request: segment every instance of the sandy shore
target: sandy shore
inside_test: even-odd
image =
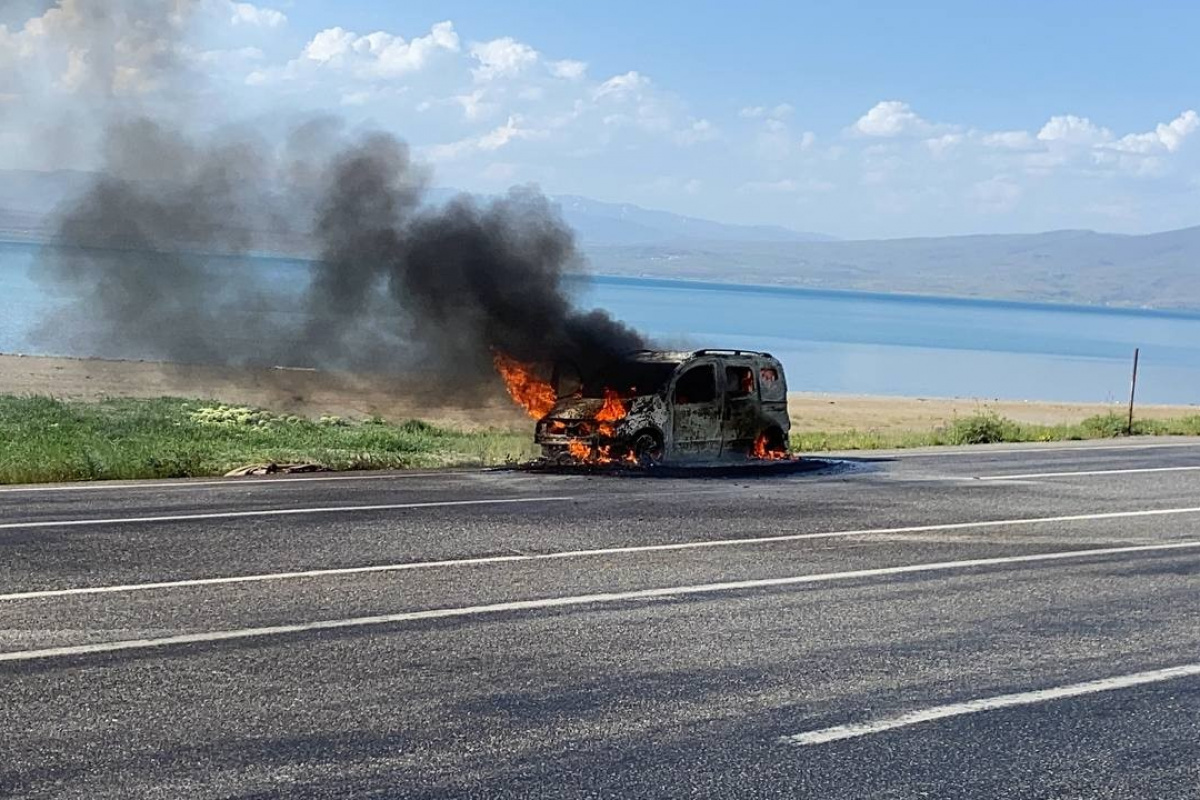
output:
[[[503,397],[445,397],[442,389],[428,379],[408,376],[369,375],[282,369],[185,365],[167,363],[6,355],[0,355],[0,394],[41,394],[73,399],[175,396],[205,398],[315,417],[325,413],[354,418],[378,415],[392,420],[414,418],[472,428],[527,426],[530,420]],[[792,393],[788,401],[797,431],[875,430],[885,432],[928,430],[985,409],[1021,422],[1044,424],[1075,423],[1091,415],[1124,410],[1114,405],[944,398],[921,398]],[[1200,414],[1200,406],[1146,406],[1137,407],[1140,418],[1166,418]]]

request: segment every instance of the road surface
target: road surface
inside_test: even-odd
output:
[[[1200,798],[1200,441],[1128,440],[1101,444],[996,447],[884,454],[789,478],[691,480],[455,472],[0,488],[0,796],[19,798],[658,798]]]

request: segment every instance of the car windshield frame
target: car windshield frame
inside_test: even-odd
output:
[[[581,396],[586,398],[601,399],[609,392],[614,392],[623,400],[657,393],[666,388],[681,362],[667,361],[619,361],[611,364],[592,377],[584,381],[581,388]]]

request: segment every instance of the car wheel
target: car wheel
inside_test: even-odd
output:
[[[640,433],[634,438],[632,449],[635,458],[641,466],[652,466],[660,464],[664,456],[664,446],[661,436],[656,432],[647,430]]]

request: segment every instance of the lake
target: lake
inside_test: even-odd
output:
[[[1142,348],[1138,398],[1146,403],[1200,404],[1200,314],[954,299],[595,276],[572,284],[580,304],[602,307],[671,348],[716,347],[767,350],[783,360],[792,390],[841,393],[1109,402],[1127,400],[1133,348]],[[39,352],[30,337],[32,328],[62,302],[33,280],[39,246],[0,242],[0,352]],[[278,273],[281,293],[294,295],[309,270],[304,261],[263,257],[247,259],[256,267]],[[84,343],[53,355],[91,355]]]

